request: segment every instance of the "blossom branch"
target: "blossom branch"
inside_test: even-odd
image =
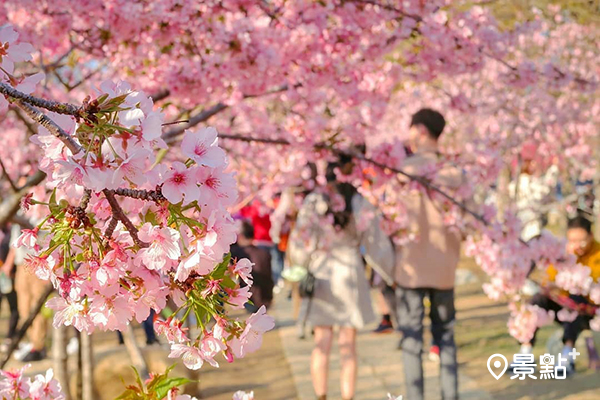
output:
[[[82,108],[68,103],[64,103],[43,99],[18,91],[10,85],[0,81],[0,92],[6,96],[14,99],[18,99],[28,104],[42,108],[61,114],[72,115],[78,117],[83,117],[83,112]]]
[[[62,141],[73,154],[76,154],[83,150],[82,146],[72,137],[67,133],[57,124],[43,113],[20,99],[18,99],[13,102],[20,108],[32,119],[39,124],[45,127],[52,134]]]
[[[113,213],[113,217],[121,221],[127,230],[130,234],[135,244],[141,248],[149,247],[149,244],[140,240],[138,236],[138,230],[131,221],[125,214],[123,210],[116,199],[114,191],[105,189],[103,191]]]

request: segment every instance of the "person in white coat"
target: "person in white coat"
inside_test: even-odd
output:
[[[363,256],[360,249],[364,248],[364,259],[387,281],[391,283],[394,264],[394,251],[390,240],[380,229],[378,215],[374,207],[351,185],[337,181],[335,171],[351,168],[351,159],[343,156],[339,163],[329,165],[327,172],[327,187],[322,191],[315,191],[307,196],[299,212],[295,228],[290,238],[289,248],[291,261],[296,265],[303,265],[316,277],[313,297],[304,301],[311,303],[306,309],[305,319],[314,329],[315,346],[311,358],[311,372],[315,393],[319,399],[326,399],[328,366],[334,326],[339,327],[339,345],[341,360],[341,391],[343,399],[353,399],[357,372],[356,330],[374,321],[375,317],[371,302],[369,287],[365,274]]]

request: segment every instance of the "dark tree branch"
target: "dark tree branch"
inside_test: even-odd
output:
[[[170,129],[163,133],[162,136],[163,140],[168,143],[172,143],[176,138],[186,130],[195,126],[202,122],[206,121],[211,117],[228,108],[228,106],[223,103],[217,103],[216,105],[195,115],[190,118],[188,123]]]
[[[138,230],[125,214],[123,210],[116,199],[114,191],[113,191],[104,188],[103,192],[108,202],[111,207],[113,213],[113,217],[121,221],[127,230],[130,234],[134,242],[138,247],[143,248],[149,247],[149,244],[140,240],[138,236]]]
[[[170,91],[167,89],[162,89],[155,93],[150,95],[154,103],[155,103],[162,100],[166,98],[170,95]]]
[[[193,127],[215,115],[229,107],[225,104],[220,102],[210,108],[205,110],[189,118],[189,122],[187,124],[176,127],[164,132],[162,136],[166,143],[172,143],[176,137],[183,133],[185,130]],[[248,99],[266,96],[269,95],[289,90],[289,85],[286,84],[279,87],[261,94],[244,95],[244,99]],[[296,84],[292,87],[296,88],[301,86],[301,84]]]
[[[104,234],[104,237],[108,239],[110,239],[119,222],[118,219],[113,216],[110,221],[108,226]]]
[[[234,134],[218,134],[219,138],[248,142],[252,142],[269,144],[290,145],[291,143],[284,139],[274,139],[258,138],[249,136]]]
[[[0,82],[0,92],[6,96],[15,99],[19,99],[28,104],[61,114],[72,115],[78,117],[82,117],[84,113],[81,107],[66,103],[62,103],[43,99],[27,94],[20,92],[7,83]]]
[[[142,200],[151,201],[158,203],[166,200],[159,189],[150,191],[148,190],[124,189],[115,189],[114,194],[121,196],[133,198]]]

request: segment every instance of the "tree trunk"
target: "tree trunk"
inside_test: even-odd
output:
[[[61,325],[59,328],[55,328],[53,332],[53,345],[52,349],[53,353],[53,366],[55,375],[62,388],[66,400],[71,400],[68,369],[68,357],[66,348],[67,346],[67,327]]]
[[[126,347],[130,357],[133,365],[138,371],[143,381],[149,377],[149,371],[146,363],[144,359],[141,351],[137,343],[132,326],[128,325],[126,330],[122,332],[124,343]]]
[[[93,355],[92,338],[91,334],[82,333],[80,343],[82,359],[82,400],[94,400],[94,391],[93,368]]]
[[[82,400],[83,386],[82,372],[83,370],[82,356],[83,352],[82,347],[82,336],[81,332],[77,331],[77,337],[79,345],[77,355],[77,370],[76,381],[75,396],[76,400]]]

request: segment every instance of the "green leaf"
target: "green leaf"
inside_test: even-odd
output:
[[[55,188],[54,188],[51,195],[49,202],[50,205],[55,205],[57,204],[56,199],[56,193],[57,189]]]
[[[120,396],[115,399],[116,400],[146,400],[146,399],[143,393],[140,393],[138,388],[136,387],[129,386]]]
[[[213,279],[222,279],[224,276],[226,271],[229,266],[231,259],[231,255],[229,252],[225,257],[223,261],[217,266],[211,275],[212,275]]]
[[[107,94],[103,94],[103,95],[97,98],[98,104],[101,105],[108,99],[109,95]]]
[[[235,281],[234,281],[228,276],[224,276],[224,277],[221,283],[222,286],[227,288],[232,289],[237,285]]]
[[[192,381],[186,378],[181,377],[179,378],[167,378],[164,382],[157,386],[155,391],[157,399],[164,399],[172,388],[181,386],[191,382]]]

